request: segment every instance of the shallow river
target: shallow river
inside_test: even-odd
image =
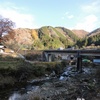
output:
[[[45,83],[45,81],[39,82],[34,82],[34,80],[31,80],[35,83],[33,85],[30,81],[30,83],[25,83],[25,84],[20,86],[20,87],[9,88],[1,91],[0,89],[1,92],[0,93],[0,100],[15,100],[16,97],[21,97],[22,94],[27,94],[31,91],[36,91],[39,87]],[[70,76],[72,76],[78,73],[76,71],[75,73],[75,68],[74,68],[70,66],[68,67],[67,67],[63,73],[62,73],[58,79],[58,80],[62,81],[63,80],[68,80],[66,79],[70,78]],[[89,68],[84,68],[84,74],[88,74],[89,73],[91,69]],[[48,82],[48,77],[47,80]]]

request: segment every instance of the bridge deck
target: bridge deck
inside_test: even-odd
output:
[[[77,59],[77,70],[82,70],[82,56],[99,56],[100,58],[100,50],[44,50],[43,53],[43,58],[45,61],[49,61],[49,56],[53,54],[70,54],[68,55],[73,54],[71,55],[76,55]]]
[[[63,53],[67,53],[65,54],[69,53],[67,54],[71,53],[69,54],[75,54],[79,53],[81,55],[94,56],[100,56],[100,50],[45,50],[43,51],[50,54]]]

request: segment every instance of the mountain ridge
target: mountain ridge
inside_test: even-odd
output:
[[[60,47],[67,48],[69,44],[70,45],[74,45],[77,41],[77,40],[81,39],[85,39],[83,38],[90,36],[88,35],[89,33],[87,31],[83,30],[71,30],[64,27],[57,27],[47,26],[43,26],[43,27],[36,29],[23,28],[19,28],[14,30],[13,38],[9,38],[11,37],[10,34],[6,35],[5,38],[7,39],[9,37],[8,41],[5,42],[5,44],[9,45],[7,46],[12,46],[13,44],[14,48],[16,44],[16,47],[24,48],[39,49],[56,49]]]
[[[76,34],[79,38],[83,38],[87,36],[87,35],[90,33],[84,30],[79,30],[73,29],[72,32]]]
[[[92,36],[99,34],[100,34],[100,28],[98,28],[94,30],[88,34],[89,37]]]

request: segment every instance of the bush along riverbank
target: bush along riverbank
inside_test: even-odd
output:
[[[18,84],[16,83],[25,83],[30,80],[34,78],[43,77],[43,76],[51,74],[54,70],[56,74],[59,75],[61,73],[62,73],[63,70],[65,66],[64,67],[64,63],[56,62],[38,62],[34,63],[36,62],[33,63],[27,62],[24,60],[20,58],[4,57],[1,56],[0,59],[0,88],[1,90],[10,86],[12,87],[16,85]]]

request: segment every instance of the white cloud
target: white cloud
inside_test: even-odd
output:
[[[95,1],[89,4],[81,6],[82,10],[86,13],[93,13],[100,12],[99,8],[100,10],[100,0],[95,0]]]
[[[83,29],[87,31],[89,31],[89,32],[94,30],[96,26],[96,23],[98,19],[95,15],[88,15],[90,16],[86,16],[81,22],[77,23],[75,27],[73,28],[78,29]]]
[[[66,18],[70,19],[74,18],[74,15],[73,15],[68,12],[66,12],[62,18],[62,19],[66,19]]]
[[[23,28],[36,28],[37,26],[36,27],[34,16],[30,14],[27,14],[23,13],[23,10],[24,8],[17,7],[12,4],[8,3],[4,4],[6,5],[0,5],[0,13],[2,16],[10,19],[14,22],[15,22],[16,28],[20,28],[18,27]]]
[[[72,15],[67,16],[68,19],[71,19],[75,16]]]
[[[70,12],[66,12],[65,15],[68,15],[69,13]]]
[[[100,9],[99,11],[100,7],[100,0],[91,0],[93,1],[89,3],[85,3],[87,4],[81,6],[81,13],[80,17],[81,16],[81,19],[82,20],[79,20],[80,18],[78,19],[79,21],[78,22],[74,28],[77,29],[83,29],[90,32],[91,31],[92,31],[97,28],[97,25],[99,25],[98,21],[100,17],[99,18]],[[81,14],[82,15],[84,15],[83,16],[82,17]],[[86,16],[84,17],[83,17],[84,16]]]

